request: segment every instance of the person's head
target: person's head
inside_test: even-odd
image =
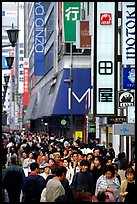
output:
[[[31,172],[32,171],[34,171],[38,173],[39,171],[39,164],[36,162],[32,162],[30,165]]]
[[[133,182],[135,178],[135,171],[131,166],[129,169],[128,167],[125,173],[125,176],[128,181],[129,182]]]
[[[99,147],[95,147],[93,151],[94,156],[99,156],[100,154],[100,148]]]
[[[22,158],[25,158],[23,159],[27,158],[27,155],[25,151],[23,152],[22,153]]]
[[[39,154],[41,157],[45,155],[45,151],[44,150],[40,150]]]
[[[118,165],[116,163],[112,163],[113,166],[115,171],[115,175],[119,174],[118,173]]]
[[[54,154],[53,152],[53,157],[56,163],[58,163],[60,160],[60,153],[59,152],[55,152]]]
[[[89,164],[90,166],[89,161],[85,160],[82,160],[80,163],[80,167],[81,171],[85,172],[86,171],[89,169]]]
[[[50,163],[46,163],[43,165],[43,169],[46,174],[50,174],[51,170],[51,168],[49,164]]]
[[[94,159],[94,164],[96,168],[97,166],[97,168],[101,166],[102,166],[103,162],[103,157],[101,156],[95,156]]]
[[[112,163],[112,158],[109,156],[107,156],[106,159],[106,165],[111,165]]]
[[[29,158],[32,159],[33,157],[33,152],[30,152],[29,154]]]
[[[57,170],[56,171],[56,176],[60,178],[58,179],[61,181],[63,181],[66,177],[67,170],[66,167],[62,166],[58,166]]]
[[[17,162],[17,155],[13,154],[10,159],[10,160],[12,164],[16,164]]]
[[[54,163],[55,165],[55,160],[53,158],[49,158],[49,161],[48,162],[51,167]]]
[[[115,176],[115,170],[113,166],[114,165],[105,165],[103,171],[103,172],[105,175],[107,179],[109,179]]]
[[[94,158],[94,154],[92,153],[88,153],[86,156],[86,160],[88,160]]]
[[[71,166],[70,165],[71,160],[67,158],[63,159],[63,166],[67,167]]]
[[[78,159],[78,153],[77,152],[73,152],[72,155],[72,157],[73,161],[77,161]]]
[[[99,191],[97,195],[97,200],[100,202],[105,202],[106,198],[105,192],[101,191]]]

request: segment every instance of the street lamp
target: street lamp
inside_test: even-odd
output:
[[[12,29],[6,30],[8,35],[9,40],[11,44],[3,45],[1,46],[4,47],[9,47],[10,46],[15,47],[16,45],[17,39],[18,41],[18,36],[19,30],[18,29],[14,29],[14,26],[12,22]]]
[[[10,56],[8,57],[6,57],[7,67],[8,65],[9,69],[11,69],[14,59],[14,57]]]
[[[9,81],[10,76],[9,75],[5,75],[4,78],[5,84],[7,85]]]

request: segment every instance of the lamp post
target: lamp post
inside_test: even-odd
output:
[[[69,79],[64,79],[64,83],[69,83],[70,87],[70,127],[69,136],[72,137],[73,137],[73,107],[72,98],[73,94],[72,96],[73,86],[73,71],[72,73],[73,69],[73,55],[72,50],[73,52],[73,47],[72,47],[73,45],[71,41],[70,46],[70,72]]]

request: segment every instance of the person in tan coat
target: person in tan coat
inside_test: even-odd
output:
[[[135,173],[134,169],[130,167],[130,168],[127,169],[125,173],[125,175],[126,179],[121,182],[120,190],[120,194],[121,202],[130,203],[128,202],[132,203],[133,200],[134,202],[134,197],[136,194],[135,195],[136,190],[135,187]]]

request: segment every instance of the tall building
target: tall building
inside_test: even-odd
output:
[[[15,2],[2,2],[2,44],[5,45],[9,44],[9,41],[8,36],[6,30],[11,29],[13,23],[15,29],[16,27],[17,29],[17,3]],[[7,67],[5,56],[6,57],[10,55],[13,55],[14,57],[14,48],[13,48],[10,46],[6,47],[3,47],[2,50],[2,85],[5,83],[4,80],[4,75],[11,75],[11,70],[8,69],[8,65]],[[3,111],[6,111],[7,115],[7,125],[10,125],[10,111],[11,105],[10,107],[11,96],[11,76],[9,81],[8,86],[8,87],[6,95],[4,104],[3,105]],[[3,86],[2,86],[2,92],[3,90]]]
[[[24,118],[24,123],[28,123],[30,120],[30,126],[32,130],[45,130],[58,135],[69,134],[71,123],[73,119],[73,136],[79,135],[81,138],[84,133],[84,112],[87,94],[90,98],[91,90],[91,64],[90,49],[76,49],[76,43],[72,47],[72,51],[73,55],[71,60],[71,48],[70,43],[64,43],[62,39],[63,36],[62,31],[62,2],[25,2],[25,17],[27,26],[24,34],[28,33],[25,47],[28,47],[28,51],[25,57],[29,57],[29,101]],[[65,83],[70,78],[71,68],[73,69],[73,85],[72,96],[71,91],[70,83]],[[78,4],[78,10],[81,4]],[[78,11],[80,16],[80,11]],[[73,113],[71,112],[73,108]]]

